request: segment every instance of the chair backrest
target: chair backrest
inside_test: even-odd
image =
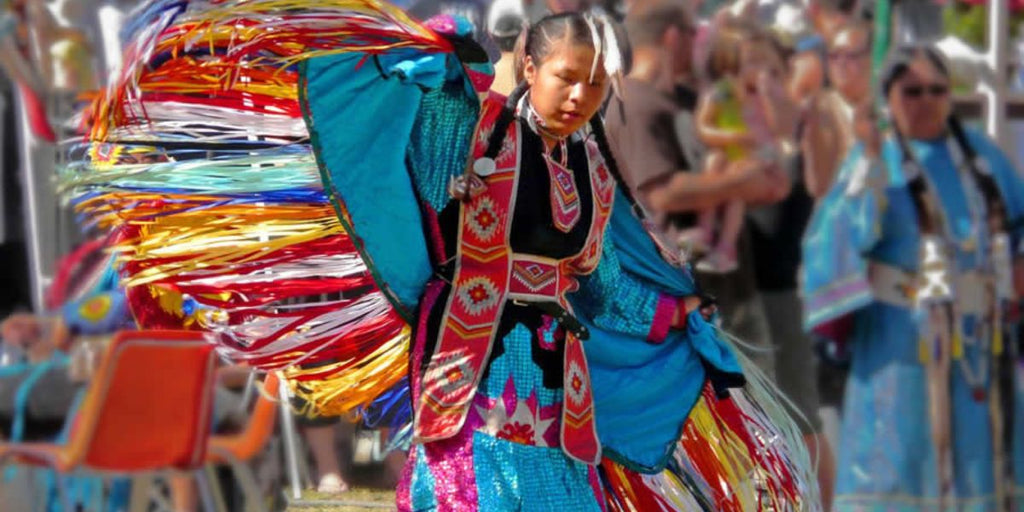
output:
[[[188,469],[199,467],[203,463],[211,422],[216,360],[213,346],[207,342],[201,333],[177,331],[125,331],[117,334],[110,343],[94,376],[80,411],[78,424],[69,441],[78,457],[78,465],[97,470],[128,471],[175,468]]]
[[[213,461],[224,461],[224,451],[240,461],[248,461],[263,450],[273,433],[276,422],[279,391],[280,382],[275,372],[270,372],[263,384],[263,391],[259,396],[244,430],[236,435],[216,436],[211,437],[210,451],[209,455]]]

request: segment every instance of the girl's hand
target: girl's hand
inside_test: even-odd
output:
[[[691,311],[698,310],[705,321],[710,321],[712,317],[717,311],[717,303],[712,297],[689,296],[678,299],[677,307],[672,320],[672,327],[679,329],[685,328],[688,317]]]

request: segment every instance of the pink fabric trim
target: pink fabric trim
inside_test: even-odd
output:
[[[410,383],[413,401],[419,401],[422,387],[421,362],[424,357],[428,324],[430,313],[439,297],[444,285],[442,281],[435,280],[428,283],[424,292],[412,350],[412,363],[410,367],[411,378]]]
[[[431,248],[434,254],[435,261],[445,261],[449,258],[445,252],[445,245],[441,230],[437,213],[432,208],[423,208],[426,215],[425,224],[431,244]]]
[[[647,336],[647,341],[654,343],[660,343],[664,341],[668,335],[678,302],[676,298],[661,293],[659,297],[652,323],[650,330]]]
[[[434,478],[434,490],[437,501],[437,512],[475,512],[479,510],[479,503],[473,459],[473,442],[475,430],[464,426],[459,433],[450,438],[423,444],[425,461]]]
[[[415,445],[408,451],[408,457],[402,471],[396,490],[396,506],[399,512],[412,512],[411,488],[413,484],[412,481],[415,471],[418,450]]]
[[[595,500],[599,505],[602,512],[607,512],[608,510],[605,497],[600,480],[598,475],[596,466],[588,466],[588,481],[594,494]]]

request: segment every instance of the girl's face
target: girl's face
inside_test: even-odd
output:
[[[524,74],[530,86],[530,103],[543,120],[546,129],[555,135],[562,137],[568,136],[580,129],[599,109],[607,93],[608,78],[600,62],[591,82],[590,75],[594,59],[594,50],[587,46],[565,42],[552,42],[547,56],[539,63],[527,56],[525,60]]]
[[[899,79],[894,82],[888,94],[888,103],[897,126],[903,134],[914,139],[933,139],[943,135],[952,107],[950,96],[950,85],[948,77],[944,76],[931,62],[928,58],[922,55],[913,60],[908,69]]]
[[[763,73],[767,73],[769,79],[776,83],[781,83],[785,78],[784,74],[785,69],[781,57],[768,41],[746,41],[740,49],[739,86],[747,93],[757,94],[759,78]]]

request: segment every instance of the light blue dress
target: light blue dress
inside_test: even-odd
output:
[[[843,324],[852,365],[846,390],[840,439],[835,511],[898,511],[939,510],[940,484],[930,427],[925,368],[921,361],[917,319],[912,309],[881,302],[873,296],[868,279],[867,262],[874,261],[911,272],[918,271],[921,236],[911,195],[907,188],[897,144],[889,139],[883,147],[884,170],[877,166],[866,172],[862,147],[853,148],[834,187],[819,206],[804,238],[804,289],[807,308],[807,328],[836,333],[835,325]],[[954,360],[950,374],[953,486],[946,510],[969,511],[996,511],[992,434],[988,400],[979,402],[972,398],[972,381],[991,390],[991,369],[982,372],[983,361],[991,358],[988,340],[980,339],[979,317],[964,315],[964,362]],[[955,243],[954,272],[978,270],[988,249],[989,234],[973,220],[962,179],[972,180],[965,167],[958,171],[951,139],[908,142],[942,204],[953,240],[965,240],[975,228],[979,244],[975,252]],[[1006,204],[1015,248],[1023,233],[1017,220],[1024,214],[1024,183],[1000,149],[983,135],[969,131],[968,140],[994,176]],[[1018,494],[1017,510],[1024,510],[1021,494],[1024,468],[1024,428],[1020,419],[1024,412],[1020,382],[1017,382],[1015,443],[1004,450],[1018,469],[1016,486],[1008,482],[1007,492]]]

